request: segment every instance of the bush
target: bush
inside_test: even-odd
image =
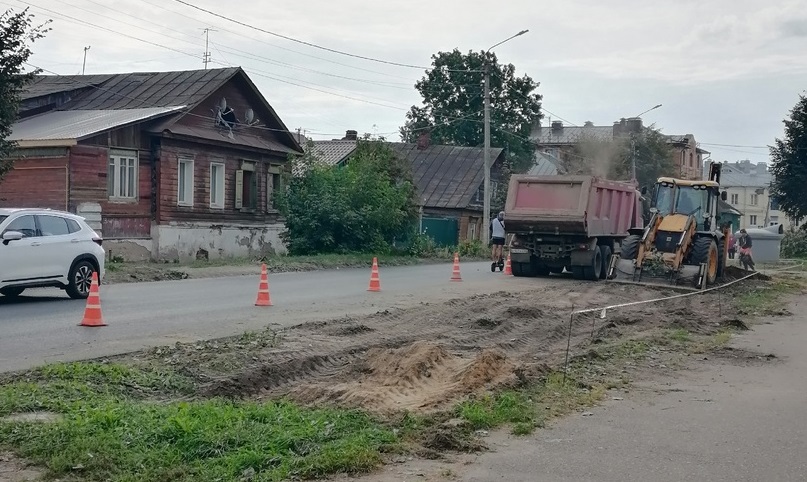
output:
[[[807,232],[800,230],[792,232],[786,232],[782,240],[780,253],[782,258],[803,258],[807,257]]]
[[[347,166],[330,166],[308,161],[305,174],[290,180],[288,190],[279,198],[279,205],[286,219],[286,231],[282,234],[291,255],[362,252],[388,253],[396,239],[404,238],[416,218],[415,193],[408,161],[399,159],[386,143],[378,141],[360,141]]]
[[[461,242],[458,248],[458,251],[461,257],[485,257],[489,255],[490,251],[488,247],[483,244],[480,240],[476,240],[470,241],[466,240]]]

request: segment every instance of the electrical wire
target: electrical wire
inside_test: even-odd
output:
[[[189,7],[206,13],[216,17],[239,25],[247,28],[290,41],[332,53],[368,61],[401,67],[428,70],[433,70],[433,67],[427,67],[391,61],[370,57],[364,56],[330,48],[284,35],[258,27],[243,22],[223,15],[182,0],[173,0],[176,2]],[[443,69],[447,71],[466,72],[479,72],[479,70],[474,70],[460,69],[456,70],[452,69]]]

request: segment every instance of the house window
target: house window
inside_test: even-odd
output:
[[[109,159],[107,179],[108,183],[108,194],[110,199],[129,200],[135,200],[137,197],[138,173],[138,156],[136,151],[111,151],[109,155]]]
[[[755,206],[758,204],[758,195],[756,194],[751,194],[750,199],[750,205]]]
[[[780,204],[777,198],[775,197],[771,197],[770,202],[770,208],[772,211],[776,211],[780,210]]]
[[[757,216],[755,215],[750,215],[749,218],[749,224],[752,226],[756,226],[757,224]]]
[[[735,205],[739,203],[739,195],[737,194],[731,194],[731,204]]]
[[[267,176],[267,190],[266,201],[267,211],[273,211],[277,209],[276,207],[275,194],[277,190],[281,188],[281,176],[277,167],[270,167]]]
[[[211,163],[210,170],[210,207],[212,208],[223,209],[225,201],[225,165],[221,163]]]
[[[468,220],[470,221],[468,227],[467,239],[470,240],[476,240],[477,222],[474,220]]]
[[[178,159],[178,188],[177,201],[179,206],[193,206],[194,176],[194,163],[193,159],[183,158]]]
[[[256,163],[249,161],[242,161],[241,169],[236,171],[235,194],[235,209],[256,210],[258,203],[258,179],[256,169]]]

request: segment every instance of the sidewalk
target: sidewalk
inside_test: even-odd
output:
[[[681,373],[672,381],[647,384],[621,401],[611,401],[592,410],[591,417],[572,416],[528,438],[515,438],[505,434],[492,435],[487,441],[495,451],[483,454],[468,465],[456,465],[451,469],[459,481],[549,481],[553,482],[610,481],[807,481],[807,313],[756,324],[749,332],[735,338],[732,347],[764,355],[775,354],[775,359],[760,358],[742,362],[719,359],[695,362],[689,371]],[[807,302],[794,301],[790,309],[797,314]]]

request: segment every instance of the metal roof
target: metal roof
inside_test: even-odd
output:
[[[530,137],[532,141],[538,144],[547,145],[555,144],[564,145],[574,144],[584,139],[604,140],[609,141],[614,138],[613,130],[613,126],[590,126],[576,127],[564,126],[558,130],[551,127],[538,126],[532,133]]]
[[[741,161],[743,162],[723,163],[721,170],[721,180],[720,184],[722,188],[741,187],[764,188],[768,188],[773,181],[773,177],[765,163],[759,163],[755,164],[749,161]],[[710,162],[705,162],[703,168],[704,177],[708,176]]]
[[[484,171],[483,166],[484,148],[433,145],[420,149],[414,143],[390,143],[392,149],[410,161],[414,182],[418,190],[419,198],[425,207],[442,208],[468,208],[484,179]],[[492,163],[502,155],[503,149],[494,147],[490,152]]]
[[[535,151],[535,163],[531,169],[526,173],[529,175],[557,175],[565,171],[562,162],[554,156],[550,154],[538,151]]]
[[[137,122],[148,120],[152,118],[183,109],[184,105],[177,106],[116,110],[84,110],[54,111],[24,119],[14,124],[12,132],[8,140],[17,141],[23,148],[25,143],[30,147],[38,141],[76,141],[109,129]]]
[[[408,160],[412,168],[413,181],[418,190],[419,200],[423,202],[425,207],[454,209],[458,208],[463,209],[468,208],[484,179],[483,159],[485,151],[481,148],[440,145],[431,145],[420,150],[415,143],[387,143],[395,152]],[[331,165],[335,165],[346,161],[356,148],[358,141],[339,140],[335,141],[313,141],[315,153],[322,153],[320,160]],[[491,148],[491,162],[495,162],[503,153],[502,148]]]
[[[29,99],[55,93],[86,89],[61,108],[67,110],[111,110],[174,106],[178,105],[193,106],[204,100],[240,71],[240,67],[218,69],[162,72],[141,72],[99,75],[49,76],[38,76],[26,89],[22,99]]]

